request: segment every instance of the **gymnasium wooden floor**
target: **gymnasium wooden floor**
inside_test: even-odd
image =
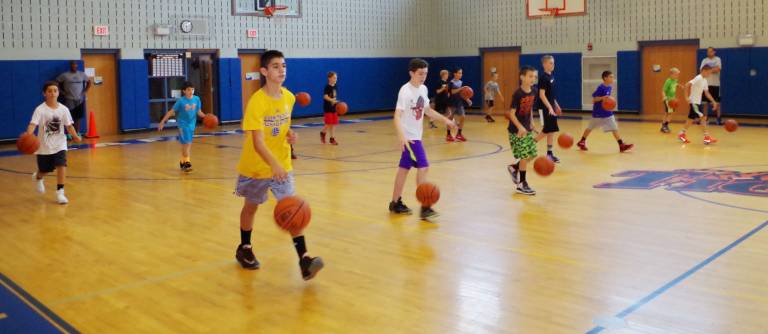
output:
[[[33,156],[0,157],[0,271],[74,327],[84,333],[247,333],[768,333],[768,228],[768,161],[765,144],[768,127],[742,127],[735,133],[713,130],[720,143],[707,147],[700,143],[700,129],[690,132],[694,143],[683,147],[672,134],[660,134],[656,123],[619,121],[624,138],[637,145],[633,153],[620,154],[610,135],[595,131],[588,141],[590,152],[555,149],[562,160],[552,177],[543,178],[531,173],[529,184],[539,192],[534,198],[516,194],[505,167],[511,161],[504,121],[486,125],[479,116],[471,116],[466,129],[467,143],[444,143],[444,129],[424,131],[431,168],[429,178],[441,187],[442,195],[436,209],[442,214],[437,224],[420,222],[417,217],[390,217],[387,208],[398,158],[390,119],[341,125],[337,134],[340,146],[319,145],[318,127],[300,128],[295,167],[298,192],[312,204],[313,220],[307,232],[309,250],[325,259],[326,267],[312,282],[302,282],[289,236],[278,230],[271,218],[273,199],[258,212],[253,242],[262,267],[259,271],[243,271],[234,260],[241,200],[232,195],[242,136],[233,134],[196,138],[191,153],[196,172],[182,176],[177,169],[177,141],[138,143],[70,151],[67,190],[70,205],[55,204],[55,179],[47,178],[48,194],[37,195],[30,174],[36,167]],[[721,170],[717,177],[727,182],[752,182],[749,187],[712,185],[694,191],[676,190],[672,187],[701,180],[695,172],[682,169]],[[611,176],[626,171],[663,171],[680,174],[673,183],[660,184],[637,173]],[[587,120],[561,119],[561,128],[578,138]],[[414,172],[406,187],[405,203],[416,208]],[[640,179],[621,188],[594,188],[599,184],[623,182],[633,176]],[[157,137],[156,132],[101,139],[101,141]],[[722,189],[745,190],[739,194]]]

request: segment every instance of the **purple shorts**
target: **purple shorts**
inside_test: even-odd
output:
[[[404,169],[417,168],[424,168],[429,167],[429,163],[424,149],[421,140],[414,140],[412,144],[407,144],[404,151],[402,153],[399,165],[399,167]]]

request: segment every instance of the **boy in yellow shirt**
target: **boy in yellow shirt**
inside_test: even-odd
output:
[[[250,97],[246,107],[242,123],[245,139],[237,169],[239,174],[235,192],[238,196],[246,198],[240,216],[241,242],[236,251],[236,259],[244,269],[259,269],[259,263],[252,252],[251,237],[254,216],[259,205],[267,201],[269,189],[277,200],[294,194],[294,179],[292,171],[291,146],[296,140],[296,134],[290,130],[291,114],[295,101],[295,96],[282,85],[286,78],[286,62],[283,53],[272,49],[261,56],[261,74],[266,80],[266,84]],[[307,251],[304,234],[300,232],[292,236],[294,245],[300,260],[301,273],[304,280],[312,279],[324,265],[321,257],[311,257]]]

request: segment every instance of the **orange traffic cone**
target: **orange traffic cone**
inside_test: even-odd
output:
[[[95,119],[94,113],[91,110],[89,113],[88,126],[88,130],[85,136],[87,138],[99,138],[99,136],[97,133]]]

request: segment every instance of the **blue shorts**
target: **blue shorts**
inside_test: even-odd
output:
[[[426,154],[421,141],[419,140],[414,140],[412,144],[408,143],[404,149],[402,153],[400,162],[399,167],[404,169],[417,168],[424,168],[429,167],[429,165]]]
[[[244,197],[249,202],[255,204],[262,204],[268,200],[268,196],[267,192],[269,189],[278,201],[285,197],[294,195],[295,191],[294,184],[294,178],[293,173],[288,173],[288,177],[287,181],[279,182],[273,179],[256,179],[247,177],[239,174],[236,184],[235,194],[240,197]]]
[[[192,143],[193,138],[195,130],[194,126],[190,127],[184,126],[180,126],[178,127],[179,131],[179,137],[178,137],[181,144],[187,144]]]

